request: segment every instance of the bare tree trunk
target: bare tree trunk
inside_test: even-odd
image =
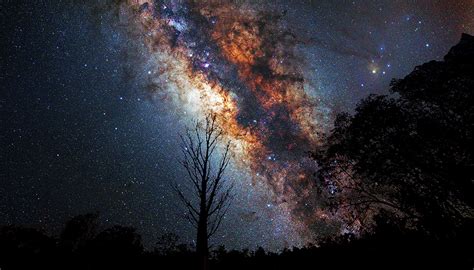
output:
[[[196,251],[198,256],[199,262],[203,270],[208,270],[208,240],[207,231],[208,215],[206,209],[206,200],[204,196],[201,196],[200,201],[200,210],[197,229],[197,240]],[[203,181],[202,191],[207,189],[205,181]]]
[[[208,269],[208,247],[207,226],[207,220],[206,222],[207,217],[203,217],[201,222],[199,223],[197,231],[197,245],[196,249],[200,265],[201,265],[202,269]]]

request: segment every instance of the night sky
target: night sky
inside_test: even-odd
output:
[[[305,153],[318,147],[321,133],[329,131],[334,114],[341,111],[351,111],[360,99],[371,93],[388,94],[389,80],[407,75],[415,66],[431,60],[440,60],[459,39],[463,32],[474,34],[474,2],[470,0],[436,1],[280,1],[269,5],[254,1],[194,3],[183,1],[106,1],[0,1],[0,224],[21,224],[41,228],[56,235],[67,220],[78,214],[98,211],[104,226],[118,224],[136,227],[150,247],[162,233],[176,232],[184,242],[191,243],[195,233],[183,218],[184,209],[170,187],[171,182],[185,183],[185,173],[178,163],[180,154],[178,134],[188,125],[210,113],[215,113],[228,138],[234,143],[232,164],[227,173],[228,180],[236,183],[234,203],[214,241],[232,248],[264,246],[273,249],[304,244],[316,234],[326,232],[319,224],[329,217],[319,211],[317,194],[312,190],[312,174],[315,169]]]

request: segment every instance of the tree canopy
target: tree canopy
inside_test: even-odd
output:
[[[474,168],[473,164],[474,98],[474,37],[464,34],[459,44],[453,47],[442,61],[432,61],[419,66],[405,78],[391,81],[391,95],[372,95],[361,101],[353,115],[345,113],[338,115],[332,133],[328,136],[326,147],[314,155],[320,167],[319,182],[335,209],[348,206],[358,210],[360,215],[377,213],[377,209],[388,209],[407,222],[408,226],[415,227],[435,236],[449,236],[474,217]]]

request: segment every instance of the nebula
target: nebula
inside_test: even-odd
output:
[[[164,99],[195,119],[210,114],[215,115],[226,136],[232,143],[233,162],[237,168],[248,171],[254,184],[263,185],[272,195],[273,203],[279,207],[282,215],[287,215],[294,230],[307,242],[313,237],[310,228],[313,222],[325,214],[317,210],[317,197],[314,184],[314,162],[309,158],[308,151],[313,150],[320,144],[325,125],[318,100],[303,76],[304,60],[297,55],[297,47],[306,43],[285,27],[282,19],[286,14],[261,10],[243,3],[195,2],[171,1],[167,2],[136,0],[130,0],[122,8],[122,12],[127,13],[138,32],[139,41],[146,45],[149,60],[152,64],[150,94],[154,98]]]

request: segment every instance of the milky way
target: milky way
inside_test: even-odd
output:
[[[145,1],[131,1],[129,6],[145,43],[156,66],[152,73],[152,97],[165,99],[190,112],[190,117],[201,118],[207,114],[215,114],[219,123],[232,143],[233,161],[237,168],[249,171],[254,185],[261,185],[270,192],[272,201],[279,209],[279,215],[288,216],[290,233],[297,234],[307,240],[311,239],[307,229],[315,217],[308,207],[314,209],[313,177],[314,163],[309,160],[307,151],[317,148],[323,129],[322,117],[315,94],[305,82],[302,71],[304,61],[294,54],[296,45],[302,42],[296,35],[285,29],[280,20],[283,14],[260,10],[247,5],[225,4],[200,4],[170,3],[152,4]]]

